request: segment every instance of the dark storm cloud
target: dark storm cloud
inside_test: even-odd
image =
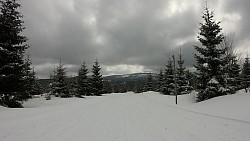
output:
[[[237,24],[237,26],[233,29],[235,29],[233,32],[235,36],[235,40],[234,40],[238,46],[242,50],[244,50],[243,57],[245,57],[246,53],[250,53],[250,40],[249,42],[250,36],[250,13],[250,8],[249,10],[250,1],[246,0],[236,0],[238,1],[232,0],[228,0],[230,1],[225,1],[224,5],[225,5],[222,9],[225,14],[227,14],[232,15],[233,19],[238,21]]]
[[[179,54],[180,47],[184,55],[186,67],[190,67],[194,64],[193,53],[195,52],[193,46],[197,44],[196,37],[199,30],[199,22],[202,21],[201,17],[205,1],[193,0],[188,1],[178,0],[106,0],[21,0],[22,10],[24,17],[26,29],[24,34],[30,38],[29,43],[31,47],[29,51],[31,58],[39,76],[42,77],[47,77],[59,61],[60,55],[70,75],[74,75],[82,62],[85,61],[90,69],[96,58],[100,61],[104,74],[129,73],[134,72],[153,71],[157,71],[165,65],[168,58],[173,54]],[[222,28],[225,29],[227,34],[235,33],[237,44],[241,46],[248,44],[249,32],[250,28],[248,28],[249,22],[248,8],[249,2],[245,1],[224,0],[218,1],[207,1],[211,8],[215,11],[216,19],[222,21]]]

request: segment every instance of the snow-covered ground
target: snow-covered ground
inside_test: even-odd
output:
[[[194,103],[194,94],[178,96],[178,105],[175,105],[174,96],[166,96],[153,92],[149,92],[141,94],[135,94],[131,92],[125,94],[115,94],[105,95],[101,97],[74,98],[64,99],[52,97],[52,100],[45,100],[43,97],[30,100],[23,105],[27,108],[17,109],[11,109],[0,107],[0,140],[3,141],[78,141],[225,141],[250,141],[250,93],[240,92],[234,95],[219,97],[198,103]]]

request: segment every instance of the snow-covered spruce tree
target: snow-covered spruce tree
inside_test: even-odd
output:
[[[25,91],[24,82],[25,84],[24,77],[24,64],[23,55],[28,46],[26,43],[27,39],[26,37],[21,35],[21,34],[24,29],[22,15],[18,10],[21,6],[16,0],[0,0],[0,105],[11,107],[22,107],[21,103],[28,99],[28,95]]]
[[[103,81],[102,76],[100,72],[101,68],[98,61],[96,60],[93,66],[92,71],[93,75],[92,73],[91,84],[91,92],[94,94],[92,95],[101,96],[103,92]]]
[[[71,96],[77,96],[78,94],[78,84],[77,79],[73,76],[72,76],[67,79],[68,86],[67,84],[68,88],[69,94]]]
[[[56,85],[56,69],[54,68],[53,72],[51,72],[49,77],[51,82],[50,83],[49,85],[50,89],[50,94],[55,95],[56,95],[56,87],[55,89]]]
[[[41,86],[38,84],[36,74],[34,70],[35,69],[31,67],[31,63],[32,64],[30,59],[29,54],[25,60],[24,74],[24,78],[25,84],[24,82],[25,91],[27,92],[25,92],[29,98],[33,96],[34,95],[42,94],[41,93]]]
[[[24,64],[24,82],[23,84],[25,89],[25,93],[27,93],[28,98],[31,98],[31,92],[34,86],[35,78],[35,73],[34,73],[32,68],[31,67],[31,63],[29,55],[28,55],[26,59],[25,57]]]
[[[228,66],[226,67],[227,69],[226,68],[227,76],[227,85],[229,89],[231,94],[233,94],[238,90],[240,89],[241,82],[240,77],[240,73],[241,69],[239,63],[238,65],[238,60],[236,56],[231,56],[229,62]]]
[[[167,63],[164,76],[163,88],[162,89],[162,93],[165,95],[173,95],[174,93],[175,84],[174,77],[173,62],[169,57],[168,65]]]
[[[70,97],[69,90],[68,92],[68,87],[66,81],[66,74],[65,67],[64,69],[62,62],[61,64],[61,60],[60,58],[60,62],[55,71],[54,82],[55,80],[54,84],[53,88],[54,88],[55,95],[61,97]]]
[[[220,48],[226,49],[225,58],[226,63],[225,70],[226,75],[225,75],[227,86],[230,91],[231,94],[234,94],[238,89],[239,91],[241,83],[240,76],[241,69],[240,67],[237,56],[234,50],[234,43],[232,39],[227,37],[228,36],[224,36],[224,37],[220,45],[222,47]]]
[[[196,81],[196,76],[194,72],[189,72],[191,71],[187,70],[185,72],[186,79],[187,79],[189,84],[188,91],[191,91],[195,89],[197,84]]]
[[[154,82],[153,84],[153,78],[151,72],[149,75],[148,73],[147,82],[147,91],[153,91],[154,89],[154,85],[153,87]]]
[[[38,81],[39,80],[37,76],[35,76],[35,80],[32,91],[30,92],[32,96],[33,95],[38,95],[44,93],[44,90],[41,85]],[[33,74],[36,75],[35,71],[34,70],[33,68]]]
[[[157,84],[157,92],[162,92],[162,88],[164,80],[164,77],[162,69],[160,69],[160,71],[158,75]]]
[[[244,88],[247,93],[249,86],[250,88],[250,61],[248,56],[247,58],[246,56],[245,61],[243,65],[241,77],[242,79],[242,88]]]
[[[224,78],[225,76],[225,72],[224,72],[226,62],[224,56],[225,52],[225,48],[220,48],[219,45],[223,39],[223,35],[221,33],[220,22],[215,22],[214,17],[214,13],[209,11],[210,10],[206,7],[205,6],[205,11],[203,14],[202,18],[204,19],[204,23],[200,23],[200,30],[199,34],[198,39],[201,42],[202,46],[195,46],[196,51],[200,54],[195,54],[194,56],[197,62],[198,63],[194,66],[197,70],[198,86],[197,85],[198,93],[197,101],[201,101],[209,99],[218,96],[224,95],[228,93],[227,89],[226,88],[226,83]],[[213,91],[213,94],[210,93],[210,90]]]
[[[88,70],[86,65],[85,62],[81,65],[81,66],[78,72],[78,82],[77,95],[75,96],[80,97],[90,95],[91,91],[90,93],[90,86],[89,79],[87,75],[88,74]]]
[[[183,66],[184,64],[184,60],[182,59],[182,55],[180,52],[179,56],[179,60],[177,61],[178,65],[177,70],[177,94],[180,95],[189,93],[190,88],[189,83],[186,77],[185,69],[187,69]]]

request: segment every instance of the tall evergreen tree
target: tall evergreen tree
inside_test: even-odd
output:
[[[186,69],[185,74],[189,84],[188,91],[190,91],[195,89],[197,84],[196,81],[196,79],[197,81],[196,76],[194,72],[189,72],[191,71],[187,70]]]
[[[9,107],[22,107],[21,102],[28,99],[28,95],[25,91],[24,84],[25,83],[24,76],[24,64],[23,55],[28,46],[26,43],[27,39],[26,37],[21,35],[21,34],[24,29],[23,23],[24,23],[22,19],[23,17],[21,13],[17,10],[22,6],[15,0],[0,0],[0,95],[1,99],[0,100],[0,104]]]
[[[28,98],[32,97],[31,96],[31,92],[34,86],[35,80],[35,73],[34,73],[32,68],[31,67],[31,63],[29,55],[28,55],[26,59],[24,61],[24,81],[23,86],[24,84],[25,93],[26,93]]]
[[[241,82],[240,77],[240,73],[241,69],[237,59],[236,56],[231,56],[229,61],[230,61],[228,66],[227,67],[226,71],[227,73],[227,84],[229,89],[232,94],[236,92],[236,91],[240,89]]]
[[[245,90],[247,93],[249,86],[250,88],[250,61],[248,56],[247,58],[246,56],[245,61],[243,65],[242,72],[241,77],[242,75],[242,86]]]
[[[38,95],[44,93],[44,91],[41,85],[38,81],[39,81],[38,77],[37,77],[35,72],[33,67],[33,72],[31,72],[35,75],[35,79],[32,91],[29,93],[33,96],[34,95]]]
[[[175,84],[174,77],[173,61],[169,58],[168,64],[166,66],[164,77],[164,79],[162,93],[166,95],[173,95],[174,93]]]
[[[162,92],[163,83],[164,81],[164,77],[162,69],[160,69],[160,71],[158,75],[157,86],[157,90],[158,92]]]
[[[202,18],[204,19],[204,23],[200,23],[200,30],[199,34],[198,39],[201,42],[202,46],[195,46],[196,51],[200,54],[195,54],[194,56],[197,62],[195,66],[198,72],[197,71],[198,79],[198,94],[197,101],[201,101],[218,96],[222,95],[227,94],[227,91],[225,87],[226,83],[224,78],[225,72],[224,73],[225,65],[225,60],[224,56],[225,52],[225,48],[221,48],[218,46],[221,42],[223,40],[223,36],[221,33],[220,22],[215,22],[214,17],[214,13],[209,11],[210,10],[206,7],[205,6],[205,11],[203,14]],[[217,82],[215,83],[211,85],[212,82]]]
[[[78,82],[76,78],[75,80],[75,76],[72,76],[67,79],[67,84],[70,97],[71,96],[78,96]]]
[[[51,81],[50,85],[49,83],[50,89],[50,94],[55,95],[56,95],[56,87],[55,89],[57,81],[56,78],[56,69],[54,68],[55,69],[51,72],[49,77]]]
[[[190,88],[189,83],[186,76],[185,69],[187,69],[183,66],[184,64],[184,59],[183,61],[181,51],[179,55],[179,60],[177,61],[178,65],[177,70],[177,93],[178,95],[185,94],[189,93]]]
[[[103,91],[103,81],[102,76],[100,72],[101,68],[98,61],[96,60],[94,64],[92,69],[92,73],[93,73],[91,81],[92,85],[92,93],[97,96],[98,96],[102,95]]]
[[[54,78],[55,84],[54,82],[55,86],[53,87],[54,89],[54,93],[55,91],[56,96],[63,97],[70,97],[69,90],[68,92],[68,87],[66,81],[66,74],[65,67],[64,69],[62,62],[61,64],[61,60],[60,58],[60,62],[55,71],[55,75]]]
[[[221,43],[221,48],[226,49],[225,58],[226,65],[225,66],[225,71],[226,75],[225,75],[227,86],[230,91],[231,94],[235,93],[236,91],[240,89],[241,82],[240,78],[240,74],[241,70],[237,57],[236,53],[234,51],[234,43],[232,39],[227,37],[228,36],[224,36],[223,41]]]
[[[24,71],[24,82],[25,80],[24,87],[26,92],[24,93],[26,93],[28,97],[32,97],[30,96],[41,94],[41,87],[39,83],[38,85],[36,74],[34,70],[35,69],[31,67],[31,63],[32,64],[30,59],[29,54],[25,60]]]
[[[78,91],[77,96],[80,97],[88,95],[90,95],[90,85],[89,80],[87,74],[88,74],[88,70],[86,65],[85,62],[81,65],[81,66],[78,72]]]

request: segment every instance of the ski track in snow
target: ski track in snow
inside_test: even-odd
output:
[[[209,113],[204,113],[193,110],[188,109],[183,107],[170,105],[168,104],[163,103],[159,101],[157,101],[147,98],[147,100],[148,100],[154,103],[154,102],[160,104],[161,104],[170,108],[174,108],[176,109],[185,111],[190,112],[197,114],[208,116],[214,117],[215,118],[219,118],[227,120],[233,120],[231,121],[241,122],[246,124],[250,124],[250,121],[248,121],[237,119],[225,117],[216,115],[208,114]],[[142,97],[146,98],[145,96]]]
[[[129,93],[127,94],[117,94],[107,95],[100,97],[90,97],[86,99],[77,99],[73,102],[65,104],[53,106],[33,108],[15,109],[0,111],[0,141],[7,141],[80,141],[250,141],[250,126],[249,122],[240,120],[221,117],[194,111],[178,106],[171,105],[167,103],[163,103],[156,99],[163,97],[160,95],[155,96],[151,94],[137,94]]]

